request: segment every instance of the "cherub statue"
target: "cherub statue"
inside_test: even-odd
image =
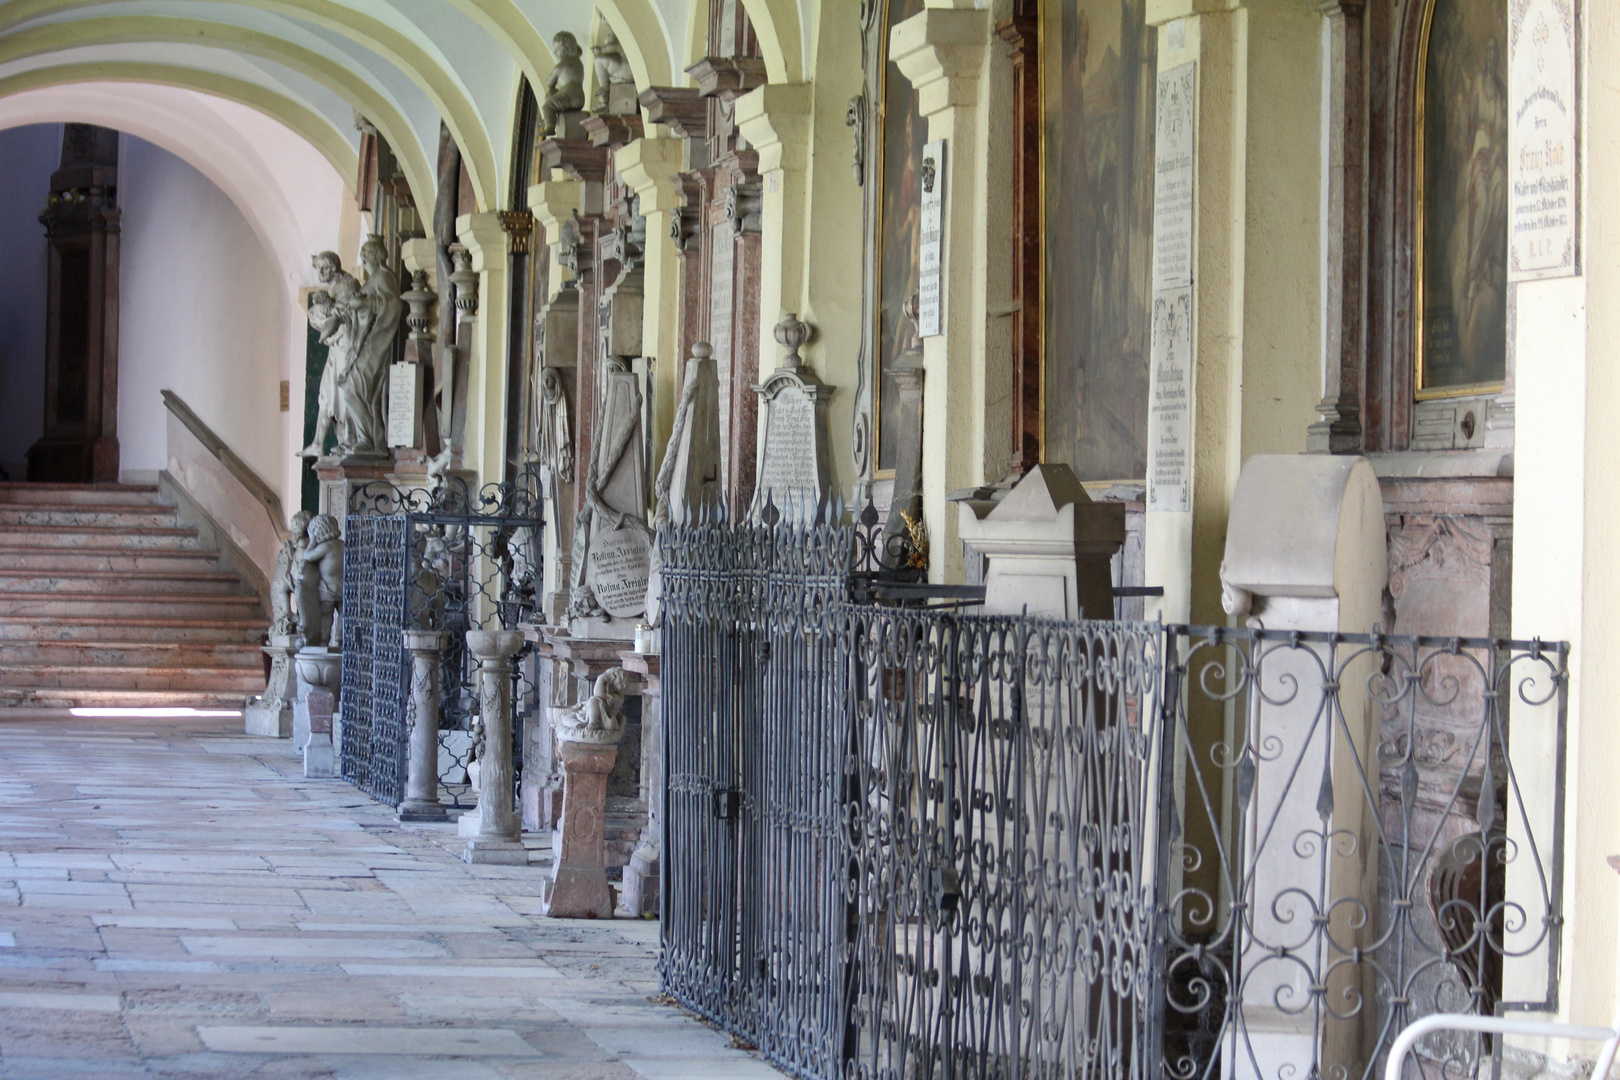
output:
[[[546,93],[541,105],[542,137],[552,137],[556,132],[559,116],[565,112],[582,110],[585,105],[584,72],[581,47],[572,32],[562,31],[555,35],[552,42],[555,65],[545,87]]]
[[[622,705],[632,677],[623,667],[609,670],[597,678],[590,698],[573,709],[561,714],[556,724],[556,736],[560,741],[608,744],[617,743],[622,735],[625,723]]]
[[[313,515],[307,511],[300,511],[292,517],[290,533],[278,553],[270,583],[270,600],[273,634],[292,635],[299,631],[295,611],[296,596],[302,576],[303,554],[307,545],[306,529]]]
[[[336,519],[329,514],[319,514],[310,519],[307,528],[307,546],[303,554],[298,598],[299,624],[306,646],[329,646],[331,639],[335,612],[341,600],[342,586],[343,544]]]
[[[609,106],[609,89],[611,85],[634,84],[634,77],[631,67],[615,35],[611,30],[607,30],[601,43],[592,47],[596,80],[595,106],[600,111],[606,111]]]

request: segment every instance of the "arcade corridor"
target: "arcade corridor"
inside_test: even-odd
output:
[[[59,712],[0,712],[0,865],[0,1077],[10,1080],[188,1077],[481,1080],[503,1078],[558,1080],[765,1078],[781,1075],[674,1008],[655,1003],[656,921],[562,922],[535,917],[540,868],[469,866],[440,844],[433,828],[401,828],[386,809],[339,780],[304,780],[285,742],[243,737],[239,715],[166,719],[75,718]]]

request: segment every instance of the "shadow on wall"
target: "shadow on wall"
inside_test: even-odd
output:
[[[36,124],[0,130],[0,251],[6,254],[0,261],[0,466],[8,479],[21,480],[26,474],[26,451],[43,433],[46,314],[47,250],[44,229],[38,219],[60,156],[62,129],[61,124]]]

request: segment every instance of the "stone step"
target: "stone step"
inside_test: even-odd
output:
[[[114,614],[134,617],[147,616],[177,619],[246,617],[261,612],[261,602],[257,596],[190,596],[159,593],[133,593],[120,595],[114,600],[95,595],[46,593],[0,592],[0,619],[46,615],[74,615],[95,616]]]
[[[135,549],[85,547],[68,549],[53,546],[19,547],[0,547],[0,569],[51,572],[65,575],[95,571],[131,572],[140,571],[173,572],[211,571],[218,561],[217,553],[201,549],[182,549],[170,551],[146,551]]]
[[[126,550],[199,550],[197,529],[183,527],[165,528],[141,527],[137,528],[85,526],[63,527],[19,525],[0,525],[0,548],[54,546],[62,548],[116,548]]]
[[[140,618],[111,615],[83,616],[62,616],[58,615],[0,618],[0,642],[5,644],[43,640],[99,642],[134,642],[143,644],[186,643],[242,643],[258,645],[268,627],[268,620],[262,616],[212,619],[151,617]]]
[[[240,709],[245,705],[245,694],[228,691],[116,690],[9,687],[0,689],[0,707],[58,709],[88,707],[117,708],[157,708]]]
[[[105,665],[129,667],[170,667],[193,666],[239,669],[253,672],[262,679],[264,656],[258,644],[240,641],[184,641],[78,640],[67,638],[26,640],[0,640],[0,665]]]
[[[30,569],[15,569],[0,567],[0,595],[7,593],[89,594],[107,596],[135,593],[153,594],[241,596],[244,586],[238,575],[220,571],[155,571],[145,570],[123,571],[99,570],[79,571],[70,575]]]
[[[259,693],[265,687],[262,673],[233,668],[124,666],[104,665],[8,665],[0,668],[0,687],[31,689],[142,691],[175,690],[234,693],[244,696]]]
[[[27,482],[0,482],[0,504],[67,503],[95,506],[161,506],[158,486],[154,485],[33,483]]]
[[[172,508],[129,506],[101,507],[68,504],[0,505],[0,525],[77,527],[82,526],[132,528],[171,528],[177,526],[176,512]]]

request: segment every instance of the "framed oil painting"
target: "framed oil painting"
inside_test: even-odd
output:
[[[1147,471],[1157,29],[1146,25],[1146,0],[1043,0],[1040,27],[1044,129],[1045,311],[1044,460],[1069,463],[1082,481],[1123,480],[1141,482]]]
[[[1418,93],[1417,154],[1417,286],[1416,395],[1419,399],[1494,392],[1502,388],[1506,367],[1508,208],[1508,113],[1506,83],[1507,4],[1498,0],[1432,0],[1425,22]]]

